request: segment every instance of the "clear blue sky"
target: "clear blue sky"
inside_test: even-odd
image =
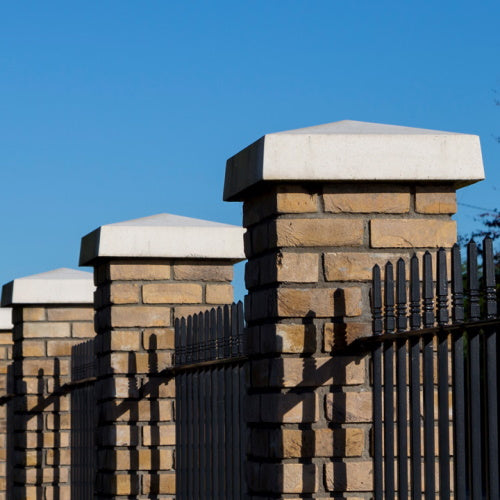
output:
[[[479,134],[488,180],[458,192],[458,202],[488,208],[499,207],[500,173],[500,146],[492,136],[500,134],[500,107],[494,105],[494,88],[500,92],[500,2],[428,1],[319,1],[295,0],[174,2],[88,1],[4,2],[0,3],[0,156],[2,195],[0,282],[56,268],[77,266],[80,237],[103,224],[165,212],[237,224],[241,224],[241,204],[221,202],[225,159],[266,133],[349,119]],[[477,211],[461,205],[458,218],[460,232],[471,231]],[[242,272],[239,265],[236,296],[243,295]]]

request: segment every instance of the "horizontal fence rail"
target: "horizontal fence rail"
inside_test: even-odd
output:
[[[467,265],[464,272],[458,245],[453,246],[451,254],[451,280],[448,280],[446,251],[441,249],[437,252],[436,271],[434,276],[430,252],[423,255],[423,270],[416,256],[410,260],[409,281],[404,260],[398,259],[395,272],[392,262],[385,265],[383,281],[379,265],[373,268],[372,299],[373,337],[362,339],[361,344],[373,351],[373,415],[374,499],[421,499],[423,494],[426,499],[499,499],[498,366],[498,330],[500,326],[492,239],[486,238],[483,243],[482,266],[478,267],[478,248],[472,240],[467,247]]]
[[[244,406],[246,389],[244,371],[247,352],[243,318],[243,306],[241,302],[177,320],[175,326],[176,418],[177,465],[176,470],[176,496],[177,500],[198,499],[242,499],[245,493],[244,464],[246,438],[244,414]]]

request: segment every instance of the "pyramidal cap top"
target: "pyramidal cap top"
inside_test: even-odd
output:
[[[9,330],[11,330],[13,326],[12,319],[12,310],[9,306],[4,308],[0,308],[0,331]]]
[[[1,306],[8,306],[16,304],[93,304],[93,295],[95,288],[93,282],[93,274],[79,270],[64,268],[54,270],[16,279],[4,285],[2,289],[2,295]]]
[[[393,181],[397,182],[412,181],[435,181],[450,182],[459,187],[485,179],[479,137],[473,135],[373,123],[346,120],[317,126],[269,134],[264,136],[229,159],[226,165],[224,192],[224,201],[243,201],[243,192],[262,181]]]
[[[117,257],[156,258],[200,258],[223,259],[237,262],[245,259],[243,243],[244,228],[237,226],[169,214],[159,214],[151,216],[102,226],[82,238],[80,254],[80,266],[90,265],[96,258]]]

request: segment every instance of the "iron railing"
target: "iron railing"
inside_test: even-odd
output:
[[[420,279],[419,261],[415,255],[411,260],[408,284],[404,259],[397,260],[395,281],[392,262],[386,264],[383,285],[379,266],[374,267],[372,295],[373,336],[362,341],[373,352],[373,419],[374,491],[375,499],[407,498],[419,499],[450,498],[453,491],[455,499],[499,499],[498,368],[498,331],[500,327],[497,300],[492,240],[488,238],[483,241],[482,266],[479,270],[477,245],[472,241],[467,246],[466,292],[459,247],[455,244],[451,253],[451,283],[448,283],[446,253],[443,249],[438,250],[436,277],[434,281],[431,254],[426,252],[423,258],[423,280]],[[450,443],[450,427],[453,431]]]
[[[175,326],[176,420],[176,465],[176,496],[177,500],[196,499],[242,499],[245,493],[244,467],[246,438],[244,408],[246,390],[244,371],[247,352],[243,321],[243,307],[241,302],[177,320]]]

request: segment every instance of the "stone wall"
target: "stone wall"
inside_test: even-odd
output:
[[[99,427],[97,432],[98,464],[97,496],[119,498],[148,498],[158,495],[168,499],[175,494],[175,382],[171,375],[161,374],[162,370],[171,367],[174,347],[174,319],[216,306],[231,303],[233,299],[232,277],[234,265],[227,261],[163,259],[135,259],[125,260],[115,259],[99,262],[95,265],[97,349],[99,371],[97,388],[99,415]]]
[[[15,379],[15,392],[13,422],[9,424],[9,432],[13,432],[12,490],[9,494],[9,498],[37,499],[42,498],[70,498],[70,465],[71,460],[70,439],[70,394],[60,390],[70,379],[70,365],[71,347],[94,336],[93,321],[93,308],[89,305],[75,305],[70,306],[60,305],[35,306],[27,305],[13,305],[13,330],[13,368]]]

